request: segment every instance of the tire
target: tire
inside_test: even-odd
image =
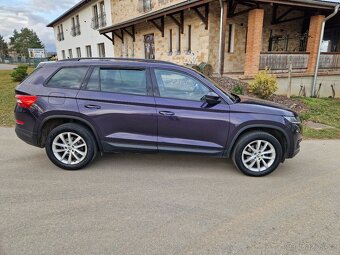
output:
[[[232,159],[235,165],[240,171],[246,175],[250,176],[259,177],[267,175],[274,171],[279,165],[281,161],[283,153],[282,152],[282,146],[278,140],[272,135],[268,133],[259,131],[256,131],[247,133],[239,138],[233,150]]]
[[[96,142],[93,136],[89,130],[83,126],[77,124],[71,123],[67,123],[56,127],[49,133],[46,141],[45,148],[47,155],[52,162],[57,166],[63,169],[68,170],[76,170],[81,169],[87,166],[96,157],[97,151],[97,147]],[[70,144],[69,141],[70,139],[74,144]]]

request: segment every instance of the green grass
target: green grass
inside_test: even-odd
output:
[[[14,90],[16,86],[18,83],[11,80],[10,74],[13,70],[0,70],[0,92],[1,90],[0,97],[0,126],[13,126],[15,122],[14,118],[14,114],[13,112],[15,104],[15,95]]]
[[[15,123],[14,115],[15,99],[15,92],[14,92],[16,85],[17,87],[18,82],[13,82],[11,76],[10,77],[11,72],[14,72],[11,70],[0,70],[0,126],[2,126],[9,127],[14,125]],[[28,71],[29,73],[33,71],[33,69],[29,67]]]
[[[304,104],[308,106],[309,110],[301,114],[302,121],[311,121],[320,123],[328,125],[334,128],[318,130],[313,129],[305,126],[304,129],[304,137],[308,138],[325,139],[340,139],[340,99],[318,98],[296,98],[301,100]]]

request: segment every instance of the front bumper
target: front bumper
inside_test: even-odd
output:
[[[300,150],[300,144],[302,140],[302,124],[291,124],[290,128],[289,129],[291,133],[291,138],[290,147],[287,153],[287,158],[292,158],[298,154]]]

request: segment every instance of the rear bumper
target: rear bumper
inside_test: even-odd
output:
[[[15,130],[16,133],[19,138],[25,142],[31,145],[35,146],[40,147],[38,144],[38,137],[37,133],[21,128],[20,125],[17,124]]]

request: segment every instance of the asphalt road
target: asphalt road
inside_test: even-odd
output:
[[[11,70],[15,68],[16,66],[17,65],[5,64],[0,64],[0,70]]]
[[[252,254],[340,254],[340,141],[303,141],[301,153],[295,158],[286,161],[277,171],[266,177],[260,178],[247,177],[238,172],[229,160],[189,156],[167,155],[107,155],[97,160],[86,170],[71,172],[58,169],[47,159],[44,150],[32,147],[17,139],[12,129],[0,128],[0,255],[59,254],[148,254],[205,254]]]

